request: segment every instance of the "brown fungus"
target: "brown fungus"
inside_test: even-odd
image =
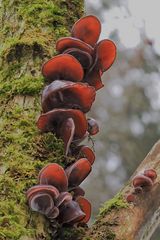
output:
[[[54,109],[55,108],[71,108],[78,109],[85,113],[89,111],[91,107],[93,102],[94,102],[96,93],[94,88],[90,86],[86,83],[87,84],[81,83],[77,83],[69,81],[65,81],[55,80],[55,81],[50,84],[50,85],[46,86],[42,93],[42,101],[41,99],[42,104],[42,108],[44,113]]]
[[[69,80],[75,82],[82,81],[84,73],[81,65],[77,59],[72,56],[68,54],[60,54],[62,55],[58,55],[52,58],[45,63],[42,68],[42,72],[43,76],[47,78],[49,81],[60,80]]]
[[[80,39],[69,37],[63,37],[65,38],[61,38],[57,41],[56,45],[56,49],[59,53],[63,53],[65,51],[70,48],[76,48],[80,50],[84,51],[92,56],[93,55],[93,51],[94,51],[92,47],[86,43],[80,40]]]
[[[88,15],[78,20],[73,26],[71,32],[73,37],[77,38],[92,46],[94,46],[98,40],[101,32],[101,24],[99,20],[99,19],[94,16],[90,15]]]

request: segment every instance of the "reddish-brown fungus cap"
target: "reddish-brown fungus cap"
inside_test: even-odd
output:
[[[70,48],[66,50],[62,53],[67,54],[69,54],[76,58],[80,63],[84,69],[88,69],[91,65],[93,61],[92,56],[88,53],[77,48]]]
[[[35,211],[39,212],[45,215],[47,215],[52,208],[53,210],[54,204],[52,197],[49,194],[45,193],[35,193],[37,194],[33,194],[29,199],[29,205],[32,210]]]
[[[157,178],[157,174],[155,170],[153,169],[148,169],[144,171],[144,175],[148,177],[153,181]]]
[[[82,146],[79,146],[73,150],[73,155],[77,158],[83,157],[88,159],[87,160],[90,162],[91,166],[94,162],[95,160],[95,155],[91,148],[85,145],[80,145]]]
[[[101,69],[102,72],[106,71],[113,63],[115,59],[116,55],[116,47],[114,43],[110,40],[103,40],[99,42],[96,47],[97,60],[97,64],[95,65],[97,65],[99,69]]]
[[[92,118],[90,118],[86,121],[88,121],[88,133],[89,131],[90,135],[94,135],[98,133],[99,132],[99,128],[98,124],[96,120]]]
[[[68,54],[60,54],[62,55],[58,55],[52,58],[43,65],[42,69],[42,73],[48,80],[53,81],[58,79],[74,81],[75,82],[82,81],[83,77],[83,69],[81,65],[77,59],[72,56]]]
[[[89,220],[91,216],[91,205],[89,201],[85,198],[83,196],[79,196],[76,200],[78,203],[81,209],[86,215],[81,221],[82,222],[87,223]]]
[[[44,184],[51,185],[55,186],[60,192],[66,191],[68,186],[68,182],[67,177],[63,168],[59,165],[55,163],[50,163],[52,164],[49,164],[42,169],[39,174],[39,180],[40,184]]]
[[[127,195],[126,198],[127,202],[129,203],[134,202],[136,198],[134,194],[132,193],[131,193]]]
[[[58,134],[58,132],[62,123],[68,118],[72,118],[74,120],[75,128],[75,134],[74,138],[77,139],[82,138],[86,132],[87,130],[87,122],[85,116],[80,110],[70,109],[56,109],[54,110],[53,110],[41,115],[38,120],[37,125],[39,129],[45,132],[54,132]]]
[[[66,203],[61,211],[60,210],[59,218],[58,218],[60,223],[62,224],[67,223],[73,224],[78,222],[82,220],[85,216],[85,214],[80,208],[78,203],[74,201],[69,201],[71,202]]]
[[[152,180],[150,178],[143,175],[138,175],[133,178],[133,182],[132,182],[134,187],[136,188],[137,187],[151,187],[153,184]]]
[[[61,38],[57,41],[56,46],[56,50],[61,53],[65,51],[66,49],[71,48],[77,48],[90,54],[91,56],[93,53],[93,48],[91,46],[84,42],[79,39],[70,37],[63,37],[65,38]]]
[[[48,194],[54,199],[55,199],[59,196],[59,192],[58,189],[53,186],[49,185],[44,185],[40,184],[42,185],[36,185],[32,187],[29,189],[28,190],[26,194],[28,199],[34,195],[40,193],[44,193]]]
[[[87,177],[91,170],[91,165],[89,161],[85,158],[81,158],[70,166],[65,169],[66,174],[68,178],[68,182],[69,188],[73,188],[79,186],[83,180]]]
[[[94,102],[96,93],[94,88],[90,86],[86,83],[87,84],[81,83],[77,83],[69,81],[62,81],[56,80],[49,85],[44,88],[42,95],[42,106],[43,112],[47,112],[55,108],[70,108],[79,109],[83,112],[85,113],[89,111],[91,107],[93,102]]]
[[[84,153],[84,157],[88,159],[87,160],[90,162],[91,166],[94,162],[95,160],[95,155],[92,150],[92,149],[87,146],[82,146],[80,149],[80,153],[81,151],[83,155]]]
[[[98,40],[101,32],[101,25],[100,21],[94,16],[90,15],[88,16],[86,16],[80,19],[74,24],[71,32],[73,37],[77,38],[83,41],[92,46],[94,46]]]

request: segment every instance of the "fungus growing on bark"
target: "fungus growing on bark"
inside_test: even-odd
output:
[[[157,178],[157,174],[155,170],[153,169],[148,169],[146,170],[141,174],[135,176],[132,181],[132,184],[134,188],[132,192],[128,195],[127,194],[126,200],[129,202],[134,202],[135,200],[135,195],[143,194],[146,191],[152,190],[151,189],[154,183],[156,178]]]
[[[68,182],[67,177],[63,168],[59,165],[55,163],[53,163],[44,167],[40,172],[38,177],[39,179],[40,184],[42,184],[51,185],[55,187],[61,192],[63,192],[67,190],[68,186]]]
[[[58,55],[52,58],[44,64],[42,68],[42,72],[43,76],[47,78],[49,81],[60,80],[69,80],[75,82],[82,81],[83,77],[83,69],[81,65],[77,59],[72,56],[68,54],[60,54],[62,55]]]
[[[138,187],[143,187],[141,188],[148,187],[152,187],[153,183],[151,179],[143,175],[138,175],[136,176],[135,176],[132,182],[132,183],[135,188]]]
[[[73,26],[71,31],[72,37],[78,38],[79,39],[92,46],[94,46],[98,40],[101,32],[101,24],[99,20],[95,16],[89,15],[90,16],[86,16],[78,20]]]
[[[65,169],[66,174],[68,178],[68,180],[69,188],[73,188],[79,186],[86,177],[87,177],[91,170],[91,165],[89,161],[85,158],[81,158],[70,166]]]
[[[44,113],[54,109],[55,108],[71,108],[78,109],[85,113],[89,111],[95,99],[95,95],[96,95],[95,89],[87,84],[71,82],[72,81],[65,81],[55,80],[55,81],[50,84],[50,85],[46,86],[42,93],[42,108]]]
[[[84,170],[79,165],[72,165],[72,169],[70,172],[69,176],[65,173],[69,170],[64,170],[61,166],[55,163],[46,165],[40,172],[38,178],[40,184],[30,188],[27,192],[27,197],[29,205],[32,210],[40,213],[44,215],[49,219],[53,219],[57,218],[60,224],[68,223],[72,225],[75,223],[80,221],[87,216],[88,221],[89,220],[88,215],[90,205],[88,203],[88,208],[81,207],[82,203],[81,205],[77,200],[79,197],[84,195],[84,191],[78,186],[84,179],[88,174],[88,172],[84,174]],[[70,181],[76,182],[76,188],[73,189],[73,195],[67,191],[69,191],[68,185],[70,187]],[[82,175],[83,177],[78,176]],[[88,202],[87,200],[84,201]]]
[[[72,153],[76,158],[76,156],[80,158],[80,157],[84,158],[88,158],[87,159],[90,163],[92,166],[95,160],[95,155],[91,148],[85,145],[81,145],[73,149]]]
[[[76,198],[77,203],[78,203],[82,211],[85,212],[86,215],[85,216],[81,221],[82,222],[87,223],[89,220],[91,216],[91,204],[87,199],[82,196],[80,196]]]
[[[72,29],[72,37],[62,38],[57,41],[56,48],[58,52],[62,53],[62,55],[66,53],[74,56],[82,65],[84,69],[84,77],[83,82],[86,82],[97,90],[103,87],[103,82],[102,84],[101,77],[103,72],[107,71],[113,63],[115,59],[116,53],[116,46],[111,40],[105,39],[97,43],[101,30],[101,25],[98,19],[94,16],[86,16],[77,21],[74,25]]]
[[[73,140],[77,140],[83,138],[87,130],[87,122],[85,116],[80,110],[70,109],[56,109],[41,115],[38,120],[37,123],[38,128],[44,132],[51,132],[56,134],[56,136],[62,138],[64,142],[65,146],[65,151],[67,154],[69,146],[72,141]]]
[[[71,48],[75,48],[83,51],[86,52],[92,56],[94,51],[94,50],[91,46],[84,42],[79,39],[70,37],[63,37],[65,38],[60,38],[56,43],[56,49],[59,53],[63,53],[66,50]]]
[[[88,131],[90,135],[94,135],[98,133],[99,132],[99,128],[98,124],[96,120],[92,118],[88,118],[90,119],[87,119],[88,125]]]
[[[144,176],[148,177],[154,182],[157,177],[157,174],[155,170],[153,169],[148,169],[144,171]]]
[[[94,16],[90,15],[82,18],[73,25],[71,37],[65,37],[58,40],[56,44],[56,49],[60,54],[52,58],[45,63],[42,68],[42,75],[51,83],[43,90],[41,102],[43,112],[37,122],[38,128],[43,132],[51,132],[63,140],[65,153],[75,157],[75,162],[68,166],[65,170],[59,165],[55,163],[50,163],[41,170],[38,178],[39,184],[30,188],[27,192],[28,203],[31,209],[46,216],[52,225],[54,218],[61,224],[73,225],[80,222],[87,223],[91,214],[91,205],[89,201],[84,198],[85,193],[83,189],[79,186],[91,171],[95,158],[93,151],[87,146],[79,146],[80,142],[90,135],[94,135],[99,132],[99,127],[96,121],[91,118],[87,120],[85,115],[90,109],[95,99],[96,91],[104,86],[101,80],[102,75],[112,64],[116,54],[116,49],[114,43],[109,40],[103,40],[97,43],[101,30],[101,25],[99,20]],[[155,178],[153,171],[145,172],[145,177],[151,181]]]

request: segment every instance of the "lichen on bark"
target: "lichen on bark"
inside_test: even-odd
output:
[[[37,183],[37,176],[40,169],[49,162],[57,162],[64,166],[73,159],[68,159],[64,156],[63,143],[52,134],[41,134],[36,127],[36,120],[41,111],[40,104],[40,94],[43,87],[46,83],[41,74],[41,67],[43,62],[55,54],[55,42],[59,37],[69,35],[69,31],[74,22],[83,15],[83,0],[78,1],[74,0],[69,1],[65,0],[35,0],[31,1],[27,0],[2,0],[0,8],[1,21],[0,38],[0,43],[1,47],[0,52],[0,239],[4,240],[15,239],[27,240],[44,239],[50,239],[48,224],[46,220],[40,215],[35,213],[31,213],[27,206],[25,193],[28,188]]]

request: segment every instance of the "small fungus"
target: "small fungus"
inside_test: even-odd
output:
[[[92,118],[90,118],[86,121],[88,121],[88,131],[90,135],[94,135],[98,133],[99,132],[99,128],[98,124],[96,120]]]
[[[77,38],[94,47],[94,46],[98,40],[101,32],[101,24],[99,20],[95,16],[89,15],[90,16],[86,16],[78,20],[73,26],[71,31],[72,37],[73,37]]]

